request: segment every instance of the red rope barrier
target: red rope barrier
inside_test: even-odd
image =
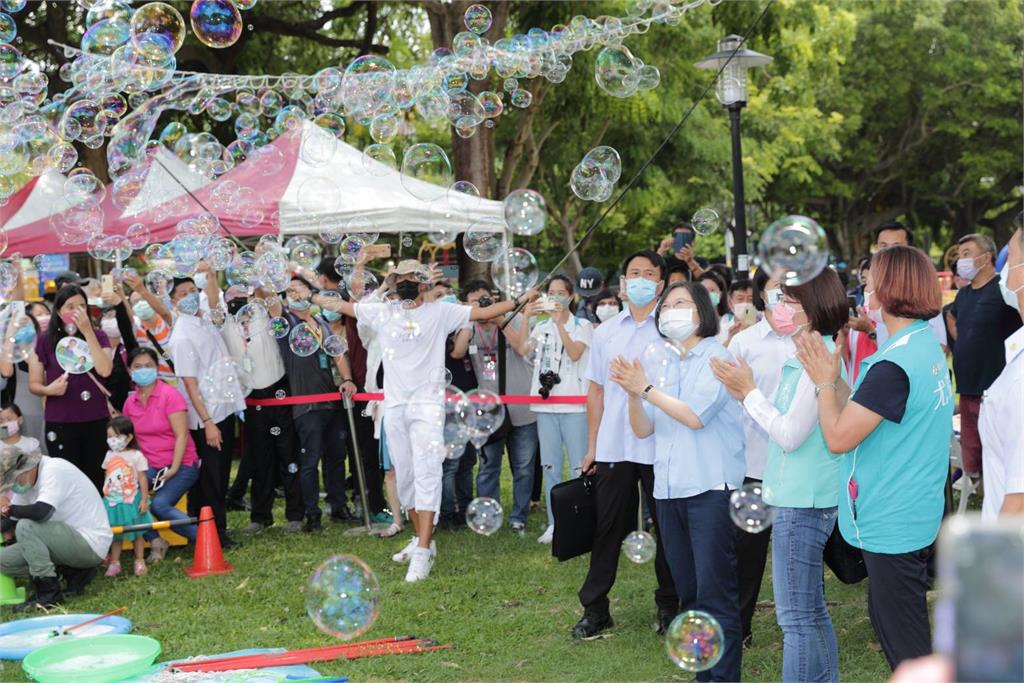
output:
[[[247,399],[246,406],[263,406],[267,407],[338,401],[342,400],[339,393],[324,393],[318,394],[295,396],[288,396],[281,398]],[[564,405],[581,405],[586,403],[586,396],[553,396],[546,399],[536,396],[512,395],[501,395],[501,399],[504,404],[509,405],[541,404]],[[357,401],[384,400],[384,393],[356,393],[353,398]]]

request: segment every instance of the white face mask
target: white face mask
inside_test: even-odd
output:
[[[882,324],[884,323],[881,310],[880,308],[876,309],[871,307],[871,301],[873,297],[873,290],[867,291],[864,292],[864,308],[866,309],[868,318],[877,324]]]
[[[697,325],[694,321],[694,309],[670,309],[661,311],[659,318],[659,331],[666,337],[678,343],[684,342],[696,332]]]
[[[120,333],[116,318],[103,318],[101,321],[101,330],[109,337],[120,337]]]
[[[115,435],[107,438],[107,444],[111,451],[118,452],[124,450],[128,443],[129,439],[126,435]]]
[[[980,269],[976,264],[977,258],[967,257],[958,259],[956,266],[956,273],[962,278],[968,281],[972,281],[980,271]]]
[[[618,307],[612,304],[603,304],[596,307],[595,314],[599,321],[604,322],[614,317],[620,312]]]
[[[1018,293],[1024,288],[1024,283],[1014,289],[1010,289],[1008,280],[1012,271],[1019,268],[1024,268],[1024,262],[1011,267],[1007,261],[1004,266],[1000,274],[1000,282],[999,284],[1002,296],[1006,305],[1020,312],[1020,306],[1018,297]]]

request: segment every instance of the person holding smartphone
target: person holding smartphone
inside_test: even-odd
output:
[[[681,265],[686,267],[692,281],[703,273],[704,269],[696,260],[693,253],[693,245],[695,241],[696,234],[691,224],[687,221],[680,221],[674,225],[672,235],[662,241],[659,245],[657,253],[665,258],[667,268],[670,273],[675,266]]]

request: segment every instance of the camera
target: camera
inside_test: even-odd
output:
[[[540,387],[538,390],[539,395],[544,399],[548,399],[552,388],[561,381],[560,376],[554,371],[549,370],[539,374],[538,380],[539,378]]]
[[[494,302],[492,298],[487,295],[483,295],[478,299],[478,303],[480,307],[485,308],[491,306]]]

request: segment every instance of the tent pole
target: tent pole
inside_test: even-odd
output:
[[[212,215],[216,215],[206,207],[190,189],[182,183],[166,165],[162,163],[158,156],[154,154],[153,158],[182,189],[207,213]],[[218,220],[222,228],[228,235],[230,239],[234,240],[237,246],[243,248],[244,246],[240,240],[235,236],[231,232],[225,225]]]

